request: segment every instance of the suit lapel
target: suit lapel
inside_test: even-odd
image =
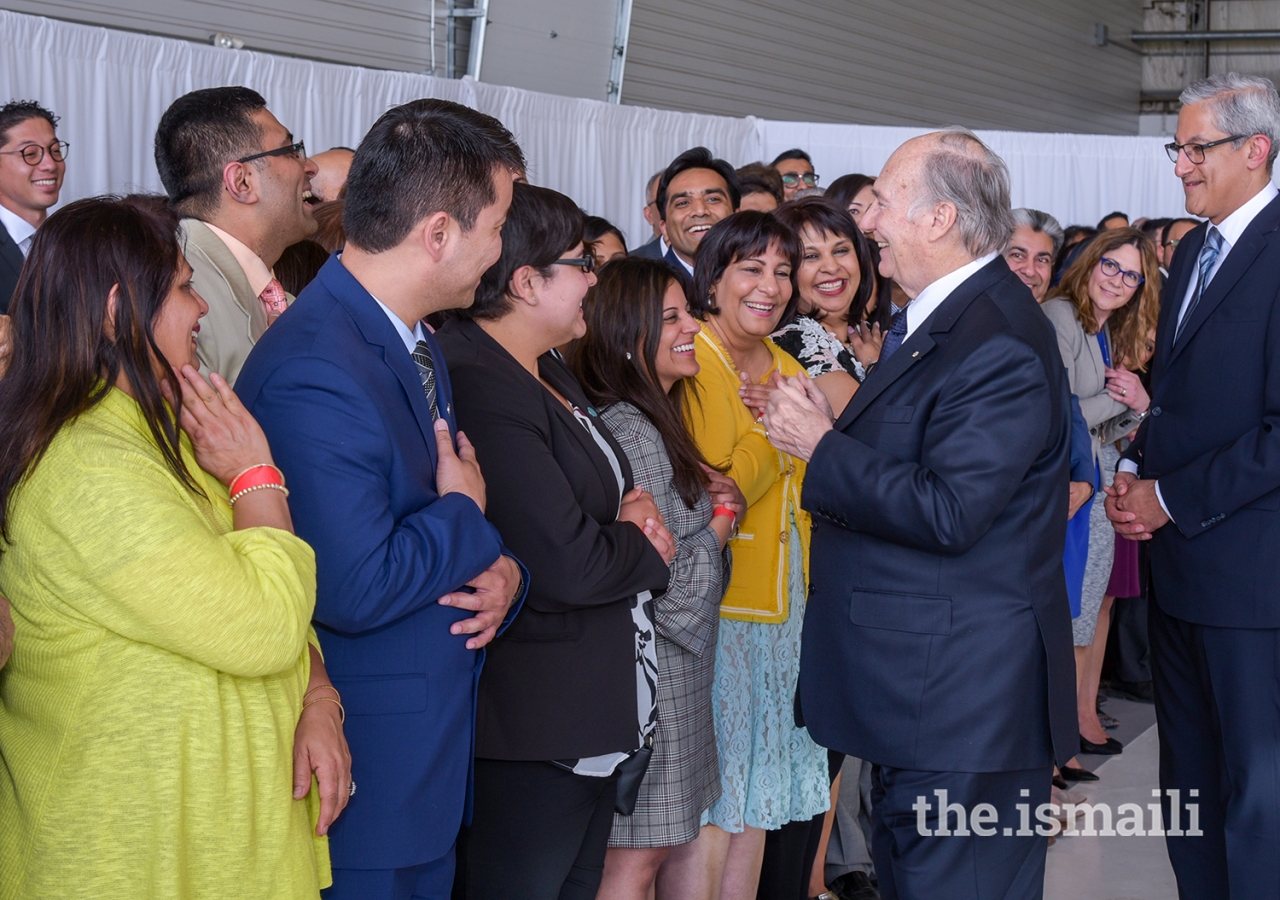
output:
[[[261,302],[253,291],[241,265],[223,241],[202,221],[195,219],[184,219],[182,223],[189,241],[204,253],[226,279],[234,301],[246,316],[249,336],[255,344],[267,328],[266,314]]]

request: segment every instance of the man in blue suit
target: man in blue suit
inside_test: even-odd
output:
[[[1226,74],[1199,81],[1184,90],[1175,141],[1167,146],[1183,185],[1188,213],[1209,219],[1180,240],[1165,284],[1157,333],[1149,414],[1122,461],[1107,503],[1108,516],[1122,536],[1151,541],[1149,626],[1168,850],[1182,898],[1257,898],[1277,895],[1276,859],[1280,857],[1280,558],[1280,249],[1280,193],[1271,180],[1280,145],[1280,97],[1267,79]],[[1196,806],[1199,835],[1193,831],[1190,807]]]
[[[1066,762],[1078,746],[1070,620],[1062,561],[1067,516],[1071,412],[1067,378],[1051,327],[1027,288],[998,254],[1012,234],[1007,168],[971,132],[947,131],[916,138],[896,150],[876,182],[874,203],[861,221],[883,243],[880,272],[903,287],[911,301],[893,322],[877,365],[834,424],[813,382],[791,379],[772,394],[763,422],[775,446],[809,461],[801,502],[813,515],[810,598],[805,610],[797,708],[817,743],[878,764],[873,783],[873,851],[882,898],[918,900],[988,897],[1019,900],[1042,897],[1048,813],[1038,822],[1034,812],[1050,798],[1052,764]]]
[[[468,804],[477,681],[485,646],[516,612],[525,578],[484,516],[485,486],[469,442],[455,427],[450,383],[438,345],[420,320],[433,312],[470,305],[482,273],[500,257],[502,224],[512,193],[513,173],[523,170],[523,156],[508,131],[495,119],[447,101],[419,100],[391,110],[376,122],[357,150],[350,170],[344,217],[347,244],[254,347],[237,381],[237,393],[262,425],[286,477],[297,533],[316,549],[318,593],[315,619],[330,674],[346,708],[353,778],[361,790],[329,832],[334,879],[326,900],[401,900],[449,897],[454,872],[454,844]]]

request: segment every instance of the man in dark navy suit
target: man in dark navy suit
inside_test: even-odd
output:
[[[1151,543],[1150,638],[1169,854],[1183,898],[1256,898],[1277,896],[1280,825],[1280,198],[1270,176],[1280,145],[1280,97],[1267,79],[1226,74],[1199,81],[1184,90],[1175,141],[1167,146],[1185,190],[1187,212],[1209,220],[1181,239],[1165,283],[1152,372],[1151,408],[1121,464],[1106,509],[1118,533]],[[1195,805],[1200,834],[1192,834],[1189,809]]]
[[[740,202],[740,194],[735,170],[727,161],[713,157],[709,150],[703,147],[695,147],[680,154],[662,173],[657,185],[656,206],[662,239],[659,245],[646,245],[636,251],[636,255],[665,259],[686,284],[692,277],[695,254],[703,236],[713,225],[737,210]]]
[[[49,209],[57,203],[66,168],[65,159],[66,144],[58,139],[55,132],[58,117],[34,101],[10,101],[0,107],[0,316],[6,314],[34,234],[47,217]]]
[[[1006,165],[970,133],[953,129],[916,138],[900,147],[885,165],[862,223],[882,244],[880,273],[901,285],[911,301],[894,320],[875,368],[834,424],[812,381],[782,381],[770,399],[763,421],[775,446],[809,461],[801,503],[813,514],[810,598],[806,606],[797,707],[816,742],[877,764],[873,785],[873,856],[885,900],[994,897],[1010,900],[1042,897],[1048,811],[1037,821],[1037,808],[1049,800],[1053,762],[1066,763],[1078,746],[1070,618],[1062,562],[1067,517],[1071,412],[1067,378],[1051,327],[1029,291],[998,254],[1013,233]]]
[[[316,550],[317,564],[316,624],[330,675],[345,704],[356,796],[329,834],[335,881],[325,900],[443,900],[450,895],[454,869],[454,844],[468,807],[477,685],[485,646],[512,618],[522,595],[523,570],[504,550],[499,535],[484,517],[485,487],[470,444],[456,429],[450,384],[440,348],[421,320],[433,312],[470,305],[481,276],[501,255],[501,228],[523,158],[509,132],[495,119],[448,101],[419,100],[391,110],[375,123],[353,157],[344,211],[345,251],[327,262],[315,280],[256,344],[238,378],[236,391],[264,428],[291,490],[290,505],[298,534]]]

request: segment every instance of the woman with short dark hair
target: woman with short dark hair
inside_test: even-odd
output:
[[[674,546],[647,486],[635,486],[630,463],[567,366],[552,350],[584,335],[582,301],[596,277],[583,243],[583,214],[568,197],[551,190],[516,182],[505,224],[500,258],[483,276],[473,305],[439,329],[438,340],[447,360],[460,427],[469,436],[485,472],[488,499],[485,513],[531,576],[523,609],[504,633],[490,644],[478,695],[473,819],[460,856],[469,900],[594,900],[616,807],[629,810],[652,745],[656,711],[656,651],[653,641],[652,595],[666,589]]]

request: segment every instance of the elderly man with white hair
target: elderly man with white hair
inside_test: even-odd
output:
[[[763,424],[776,447],[809,461],[801,502],[813,516],[810,597],[805,616],[798,695],[799,713],[817,743],[878,764],[873,785],[873,856],[885,900],[990,897],[1041,898],[1050,811],[1036,809],[1049,799],[1053,761],[1066,762],[1078,746],[1069,608],[1061,563],[1067,515],[1070,412],[1067,380],[1052,329],[1030,293],[999,254],[1013,232],[1006,165],[971,133],[953,129],[912,139],[891,155],[874,187],[875,200],[861,222],[882,244],[880,273],[898,283],[912,300],[893,322],[877,365],[834,423],[819,391],[802,378],[781,382],[769,401]]]

